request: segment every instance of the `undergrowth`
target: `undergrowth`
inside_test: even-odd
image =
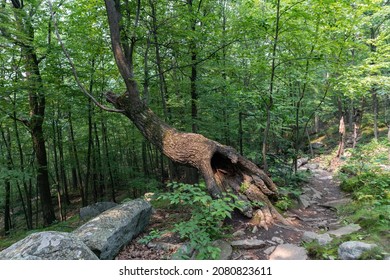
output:
[[[366,234],[364,240],[371,241],[378,243],[387,251],[390,251],[390,246],[388,240],[390,240],[390,169],[389,152],[390,144],[387,139],[380,141],[373,140],[366,144],[362,145],[351,151],[351,156],[346,160],[346,164],[340,169],[339,174],[342,190],[350,194],[353,200],[350,204],[340,209],[340,213],[347,222],[358,223]]]
[[[156,200],[169,201],[169,204],[192,209],[192,214],[189,220],[176,223],[170,231],[174,232],[179,234],[180,238],[189,242],[189,246],[195,250],[197,259],[218,259],[221,250],[213,245],[213,241],[223,237],[224,231],[223,223],[226,218],[231,218],[231,214],[235,209],[239,209],[243,206],[234,194],[226,193],[223,198],[213,200],[207,192],[204,184],[198,184],[192,185],[180,183],[172,183],[168,186],[173,189],[173,192],[161,194]],[[140,241],[146,243],[160,236],[161,232],[153,232],[144,238]],[[190,257],[182,254],[181,258],[188,258]]]

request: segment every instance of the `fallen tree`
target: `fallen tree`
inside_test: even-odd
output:
[[[120,113],[130,119],[148,141],[154,145],[166,156],[171,160],[177,163],[196,168],[204,178],[208,191],[213,198],[221,198],[225,192],[233,192],[239,200],[244,201],[242,213],[251,219],[251,223],[265,228],[277,221],[287,224],[288,223],[272,204],[271,199],[277,197],[277,187],[269,176],[252,162],[242,156],[232,147],[223,145],[200,134],[180,132],[166,123],[153,112],[140,97],[138,86],[133,74],[133,54],[136,41],[135,35],[127,36],[123,25],[120,0],[105,0],[106,9],[110,31],[112,49],[117,66],[126,86],[126,92],[119,95],[109,91],[106,95],[106,100],[117,109],[109,109],[98,103],[82,86],[78,78],[77,73],[56,29],[57,36],[72,67],[75,78],[80,87],[87,96],[101,108],[108,111]],[[134,26],[138,25],[140,9],[140,2],[138,2]]]
[[[246,205],[242,211],[244,215],[252,218],[251,222],[266,228],[275,221],[287,222],[272,205],[270,198],[277,196],[277,188],[269,176],[252,162],[242,156],[233,148],[209,139],[200,134],[179,132],[159,118],[143,101],[140,97],[137,83],[134,78],[133,69],[133,53],[135,42],[134,38],[123,40],[121,34],[122,30],[121,21],[122,16],[121,11],[120,1],[110,0],[105,0],[106,9],[108,18],[112,48],[116,63],[127,88],[126,94],[118,95],[111,92],[106,94],[107,101],[113,104],[117,110],[130,119],[146,139],[162,151],[164,155],[175,162],[196,168],[204,178],[208,191],[213,198],[217,198],[230,191],[237,195]]]

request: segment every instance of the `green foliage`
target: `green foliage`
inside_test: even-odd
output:
[[[353,199],[352,203],[341,208],[339,213],[344,216],[346,221],[359,224],[365,232],[370,233],[365,237],[368,241],[375,239],[376,243],[382,244],[386,250],[390,250],[387,240],[389,236],[388,230],[390,226],[390,172],[386,170],[386,166],[389,166],[388,155],[389,144],[388,140],[383,140],[379,141],[373,140],[368,143],[361,145],[354,150],[344,166],[340,169],[339,176],[341,180],[341,189],[350,193]]]
[[[281,210],[284,211],[288,210],[293,204],[293,200],[288,196],[281,196],[275,204],[276,207]]]
[[[164,233],[157,230],[151,230],[148,235],[146,235],[142,238],[137,241],[141,244],[147,244],[153,240],[159,238]]]
[[[223,223],[226,218],[231,218],[231,213],[236,209],[240,209],[243,205],[236,201],[237,197],[230,193],[224,194],[224,197],[219,199],[212,199],[206,192],[204,184],[193,185],[178,183],[172,183],[168,185],[173,188],[173,192],[160,195],[158,199],[167,200],[173,205],[180,205],[180,207],[187,207],[191,209],[192,213],[190,220],[178,223],[174,226],[173,231],[178,233],[181,238],[189,240],[190,246],[196,250],[198,259],[216,259],[219,255],[219,249],[212,246],[212,242],[222,236],[223,232]]]
[[[390,172],[385,170],[381,164],[389,164],[388,155],[389,144],[387,140],[380,142],[373,140],[367,144],[363,145],[352,152],[352,156],[348,160],[347,164],[342,167],[339,175],[342,180],[341,187],[344,191],[352,193],[354,199],[359,202],[369,202],[377,206],[386,205],[390,205]]]
[[[371,249],[363,252],[361,256],[358,258],[361,260],[383,260],[385,255],[384,251],[380,248],[379,247],[375,247]]]
[[[334,260],[338,259],[338,249],[340,245],[344,242],[349,241],[361,241],[370,236],[368,235],[363,235],[360,233],[356,233],[340,238],[335,238],[329,243],[325,245],[321,245],[316,241],[308,242],[304,242],[303,245],[307,251],[310,258],[317,260]],[[364,260],[382,260],[386,254],[384,250],[379,246],[367,251],[366,251],[361,255],[359,259]]]
[[[307,172],[301,172],[299,171],[295,173],[291,172],[280,173],[282,172],[276,173],[273,179],[278,186],[280,195],[277,202],[275,204],[276,207],[282,211],[285,211],[290,208],[294,206],[296,200],[302,192],[301,189],[302,184],[308,180],[310,174]]]
[[[329,243],[325,245],[320,245],[317,241],[307,242],[303,244],[303,245],[308,253],[308,255],[311,259],[320,260],[333,260],[338,258],[338,246],[343,242],[339,239],[335,239]]]

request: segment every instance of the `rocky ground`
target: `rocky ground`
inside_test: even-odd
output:
[[[284,213],[291,222],[292,226],[281,225],[277,224],[267,230],[261,229],[248,224],[248,220],[237,213],[229,223],[232,227],[232,237],[219,241],[217,245],[222,249],[222,259],[245,260],[257,259],[261,260],[274,259],[309,259],[306,251],[302,246],[302,241],[309,241],[316,240],[323,245],[329,243],[333,238],[354,232],[361,228],[357,225],[341,225],[336,210],[339,206],[348,203],[349,199],[340,189],[339,184],[335,178],[332,171],[324,168],[319,161],[314,160],[300,167],[300,169],[311,173],[311,179],[302,187],[303,193],[298,197],[299,206]],[[151,222],[145,234],[134,240],[119,253],[116,259],[170,259],[175,252],[183,245],[178,237],[172,234],[167,234],[145,245],[138,244],[138,240],[154,229],[163,229],[172,224],[184,214],[172,210],[156,210],[152,217]]]

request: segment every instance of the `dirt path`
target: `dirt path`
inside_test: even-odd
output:
[[[332,172],[326,170],[317,163],[310,163],[301,167],[300,169],[311,173],[310,179],[302,188],[303,192],[298,199],[299,204],[296,208],[285,211],[285,216],[291,220],[293,226],[289,227],[281,225],[276,225],[267,231],[250,227],[243,220],[240,225],[235,228],[236,232],[242,231],[244,234],[237,236],[236,239],[242,238],[251,239],[265,240],[267,247],[262,250],[236,250],[233,254],[232,259],[268,259],[276,247],[281,244],[293,244],[300,247],[302,242],[302,237],[305,231],[317,233],[336,229],[342,227],[339,223],[336,208],[338,205],[346,203],[349,199],[341,191],[339,185]]]
[[[302,237],[305,232],[313,232],[317,233],[336,229],[342,227],[338,222],[337,212],[334,208],[338,205],[349,201],[341,191],[339,185],[332,172],[326,170],[317,163],[311,162],[299,168],[312,174],[307,183],[302,188],[303,192],[298,199],[298,207],[287,211],[284,215],[292,222],[292,226],[276,225],[266,230],[258,228],[248,224],[249,220],[238,214],[234,216],[231,222],[233,237],[225,241],[230,242],[240,240],[245,240],[250,243],[260,241],[265,243],[261,246],[256,246],[252,248],[235,248],[229,259],[260,259],[264,260],[269,259],[272,254],[277,247],[282,244],[291,244],[300,250],[302,243]],[[129,245],[119,254],[118,259],[159,259],[170,258],[170,256],[179,246],[179,240],[173,236],[168,236],[151,243],[147,246],[138,244],[135,240]],[[170,212],[158,211],[154,214],[150,225],[148,231],[161,227],[174,221],[175,215],[180,213]]]

